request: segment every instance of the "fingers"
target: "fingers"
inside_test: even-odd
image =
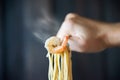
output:
[[[63,41],[66,35],[71,35],[72,37],[70,38],[69,43],[70,44],[70,47],[72,50],[74,50],[74,51],[79,51],[79,45],[78,43],[80,38],[76,36],[75,32],[76,33],[76,31],[79,32],[79,29],[77,27],[79,26],[76,26],[77,23],[76,23],[76,20],[78,19],[79,16],[75,14],[72,13],[68,14],[65,19],[65,20],[61,26],[57,34],[57,37],[59,37]],[[76,37],[75,37],[76,36]],[[77,42],[76,42],[77,41]]]
[[[71,35],[72,33],[73,27],[72,29],[73,25],[68,21],[64,21],[59,30],[57,34],[57,38],[58,36],[62,41],[66,35]]]
[[[75,27],[73,26],[77,25],[74,23],[76,23],[77,15],[76,15],[72,13],[71,13],[67,15],[64,22],[62,24],[57,34],[57,38],[58,36],[62,41],[63,39],[66,35],[72,35],[72,34],[74,31]]]

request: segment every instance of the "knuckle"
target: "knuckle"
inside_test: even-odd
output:
[[[66,15],[64,23],[72,26],[77,23],[77,19],[78,15],[73,13],[70,13]]]
[[[64,24],[72,27],[75,23],[76,24],[77,19],[77,15],[73,13],[70,13],[66,15],[65,19]]]
[[[73,20],[77,18],[78,16],[78,15],[74,13],[70,13],[66,15],[65,19],[68,20]]]

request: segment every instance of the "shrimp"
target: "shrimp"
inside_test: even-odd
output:
[[[70,37],[68,34],[66,37],[65,35],[64,41],[63,39],[62,45],[55,48],[54,50],[56,53],[60,53],[64,51],[67,47],[68,40]]]
[[[69,40],[70,36],[65,36],[64,40],[63,41],[62,43],[61,40],[57,37],[53,36],[55,37],[50,37],[50,38],[46,40],[45,47],[49,52],[50,53],[60,54],[61,53],[67,48],[68,38]]]

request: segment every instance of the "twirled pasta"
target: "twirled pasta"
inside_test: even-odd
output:
[[[55,50],[53,49],[61,45],[61,40],[59,38],[55,37],[50,37],[50,38],[46,40],[45,44],[45,48],[46,48],[48,52],[47,56],[49,60],[49,64],[48,77],[49,80],[72,80],[72,65],[71,56],[71,52],[68,46],[67,45],[63,52],[57,53],[56,53],[52,50]]]

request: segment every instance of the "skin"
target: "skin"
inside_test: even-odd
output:
[[[110,47],[120,46],[120,23],[106,23],[93,20],[85,18],[73,13],[69,13],[65,18],[65,19],[60,28],[57,34],[57,38],[58,36],[62,41],[66,35],[71,35],[71,37],[70,37],[68,42],[70,46],[70,49],[73,51],[85,53],[91,53],[98,52]]]

